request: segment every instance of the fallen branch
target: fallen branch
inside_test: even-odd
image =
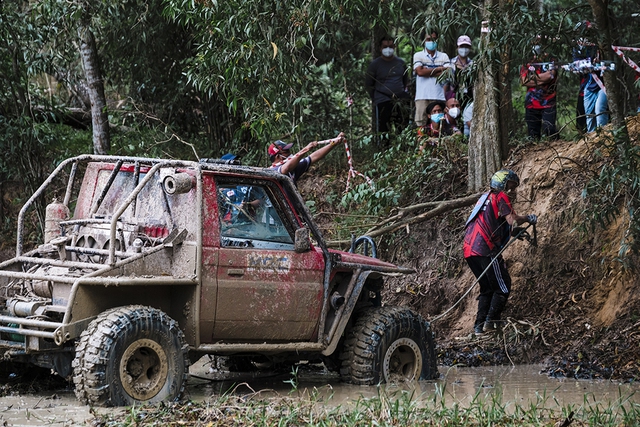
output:
[[[388,233],[394,232],[401,228],[433,218],[439,215],[461,207],[469,206],[475,204],[482,193],[477,193],[462,198],[450,200],[423,203],[399,209],[399,213],[385,220],[368,230],[365,234],[370,237],[376,237]],[[435,208],[421,214],[404,219],[402,219],[407,213],[435,205]],[[337,240],[327,242],[328,247],[337,247],[351,244],[351,240]],[[401,220],[387,226],[380,228],[376,227],[386,224],[401,218]]]

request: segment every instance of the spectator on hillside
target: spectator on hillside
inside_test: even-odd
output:
[[[462,107],[465,107],[468,103],[473,89],[469,73],[473,60],[469,58],[471,51],[471,39],[465,35],[461,35],[457,41],[457,55],[451,60],[452,68],[452,78],[445,83],[445,96],[447,100],[454,97],[458,99]]]
[[[587,81],[584,88],[584,109],[586,116],[587,132],[593,132],[599,127],[605,126],[609,122],[608,105],[608,101],[605,87],[601,77],[605,70],[593,70],[588,74]],[[598,52],[593,60],[594,65],[598,63],[600,56]]]
[[[446,136],[462,134],[459,124],[461,113],[460,104],[456,98],[451,98],[446,101],[443,120],[441,121],[440,132],[441,136]]]
[[[426,124],[417,129],[419,137],[436,138],[440,137],[440,126],[441,122],[444,118],[444,112],[446,105],[444,101],[434,101],[427,106],[426,111]]]
[[[556,106],[557,72],[554,62],[548,55],[542,53],[540,44],[536,44],[533,48],[533,57],[531,62],[521,67],[520,78],[521,84],[527,88],[525,99],[525,119],[528,129],[528,136],[537,141],[542,135],[550,137],[557,137],[556,124],[556,117],[557,113]]]
[[[586,132],[587,128],[587,120],[585,112],[584,91],[589,79],[589,73],[584,72],[585,70],[581,67],[579,68],[574,68],[572,71],[578,75],[580,79],[578,96],[576,108],[576,126],[579,132]],[[589,60],[595,58],[597,51],[595,44],[591,43],[584,37],[579,37],[576,41],[576,45],[573,50],[573,58],[574,64],[584,63]],[[587,20],[585,24],[580,23],[576,28],[582,28],[585,30],[592,27],[591,25]]]
[[[472,95],[470,101],[466,106],[463,111],[463,118],[464,128],[463,132],[465,137],[469,138],[470,136],[471,127],[473,115],[473,108],[474,104]]]
[[[365,79],[365,86],[373,102],[374,129],[376,135],[387,133],[391,130],[390,124],[394,124],[399,131],[408,124],[409,101],[410,97],[407,91],[408,81],[408,72],[405,62],[395,54],[395,44],[394,39],[387,35],[380,40],[379,45],[381,56],[374,59],[368,67]]]
[[[336,138],[326,145],[303,158],[306,153],[318,147],[318,141],[310,142],[307,146],[292,156],[290,151],[294,143],[286,143],[278,139],[268,147],[268,154],[272,164],[271,168],[283,174],[287,175],[296,183],[303,174],[310,168],[311,164],[321,160],[341,142],[346,138],[342,132]]]
[[[508,242],[510,238],[512,225],[526,223],[537,224],[537,216],[533,214],[525,216],[518,215],[512,207],[511,201],[515,200],[516,190],[520,182],[519,178],[513,170],[502,169],[493,175],[490,182],[490,191],[480,197],[466,223],[466,230],[463,247],[464,256],[469,266],[480,284],[480,291],[476,319],[474,323],[474,332],[480,334],[500,327],[501,314],[504,309],[511,290],[511,279],[502,255],[498,255]]]
[[[415,53],[413,59],[413,68],[416,75],[415,116],[415,124],[420,127],[427,125],[427,108],[433,101],[445,101],[445,96],[443,84],[438,83],[438,78],[441,74],[450,69],[451,65],[450,60],[447,54],[437,50],[437,45],[438,34],[436,30],[430,30],[424,34],[424,50]]]

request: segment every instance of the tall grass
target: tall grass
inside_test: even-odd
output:
[[[94,412],[93,425],[108,426],[309,426],[382,426],[443,426],[448,427],[467,426],[569,426],[637,426],[640,422],[640,405],[633,400],[633,395],[621,395],[613,402],[599,402],[586,395],[582,404],[561,406],[555,398],[551,398],[544,392],[525,404],[503,401],[500,392],[485,396],[479,389],[469,404],[464,405],[446,400],[444,387],[437,387],[435,393],[427,395],[408,391],[385,392],[382,388],[376,397],[360,398],[346,404],[335,405],[316,390],[294,396],[264,398],[259,392],[246,395],[226,394],[198,403],[191,402],[129,408],[124,411]]]

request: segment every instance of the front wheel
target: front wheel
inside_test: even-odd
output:
[[[344,381],[360,385],[372,385],[384,382],[402,382],[423,379],[434,379],[438,377],[436,363],[435,346],[429,324],[420,316],[407,308],[385,307],[375,307],[363,311],[347,334],[340,358],[342,362],[340,373]]]
[[[129,406],[135,404],[177,400],[184,390],[188,376],[188,349],[182,332],[176,322],[160,310],[143,306],[127,306],[108,310],[93,320],[82,334],[78,343],[74,363],[74,381],[76,388],[76,396],[84,403],[103,406]]]

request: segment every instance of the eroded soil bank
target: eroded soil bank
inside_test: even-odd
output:
[[[408,279],[392,279],[383,297],[392,305],[410,305],[432,321],[439,350],[439,362],[446,365],[461,364],[468,366],[533,363],[544,364],[549,375],[582,378],[610,378],[634,382],[640,374],[640,285],[637,272],[638,257],[628,254],[625,266],[620,261],[618,252],[629,220],[624,213],[605,226],[583,231],[585,206],[582,193],[588,180],[598,175],[606,158],[595,154],[602,150],[600,135],[593,133],[578,141],[544,142],[515,151],[507,166],[517,172],[522,180],[514,207],[521,214],[538,214],[537,247],[525,241],[515,241],[504,254],[513,282],[512,294],[502,317],[507,320],[503,333],[479,337],[471,335],[477,304],[478,285],[444,318],[437,318],[456,303],[475,281],[462,256],[463,225],[470,209],[463,209],[400,231],[382,251],[382,257],[393,254],[391,261],[416,268],[417,273]],[[637,145],[640,132],[640,116],[634,116],[629,123],[631,139]]]

